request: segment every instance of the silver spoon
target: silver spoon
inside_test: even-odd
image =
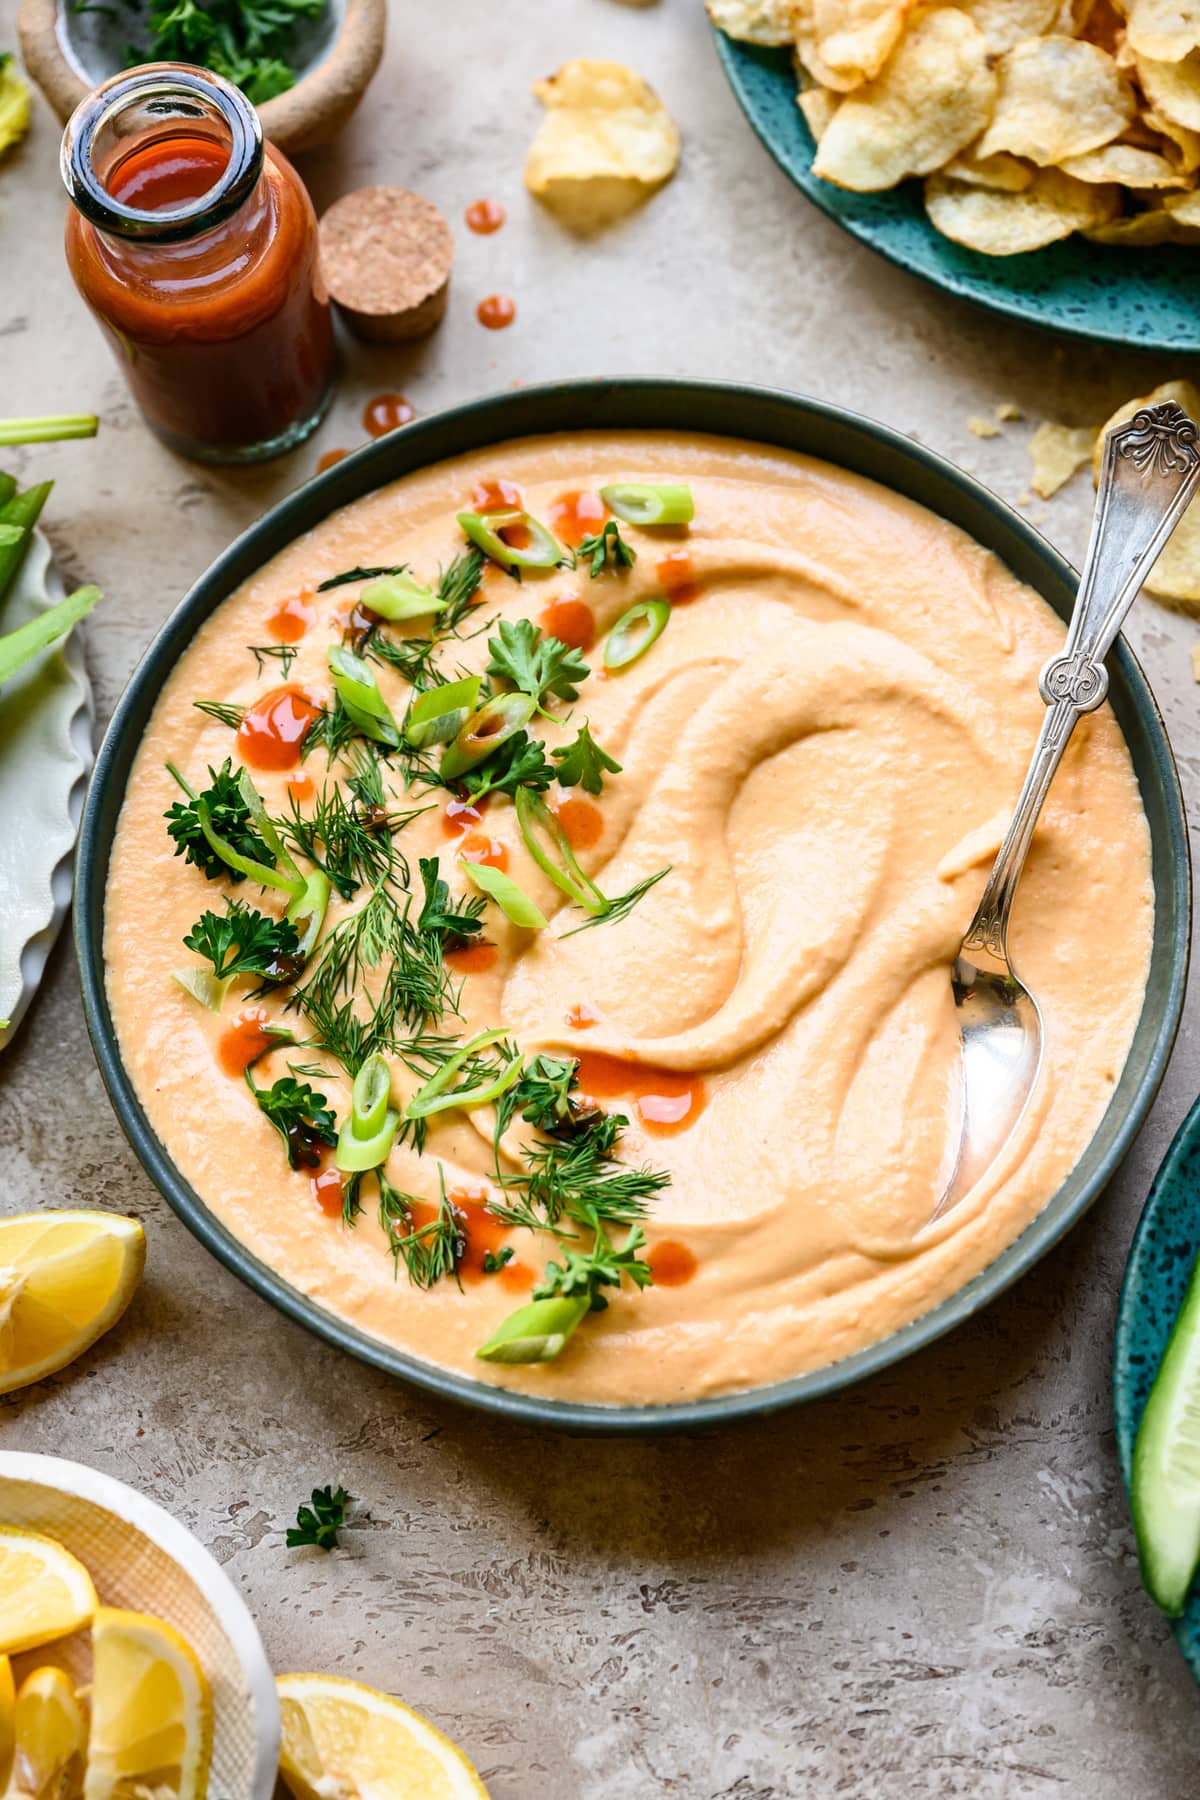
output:
[[[1038,817],[1078,718],[1102,705],[1109,686],[1104,660],[1147,573],[1200,482],[1200,427],[1173,402],[1140,409],[1128,422],[1108,432],[1090,540],[1064,651],[1042,669],[1038,685],[1047,710],[1014,812],[977,909],[951,971],[952,990],[961,1032],[961,1136],[953,1166],[930,1223],[956,1206],[995,1161],[1016,1128],[1035,1087],[1043,1057],[1043,1024],[1037,1001],[1017,976],[1006,947],[1009,917]]]

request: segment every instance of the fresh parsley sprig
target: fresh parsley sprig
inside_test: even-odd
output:
[[[621,773],[622,765],[613,758],[591,737],[589,725],[585,720],[572,744],[552,750],[551,755],[558,764],[557,779],[560,785],[566,787],[580,785],[593,796],[601,793],[605,774]]]
[[[435,935],[443,949],[458,947],[465,941],[477,936],[482,931],[482,917],[486,907],[486,899],[482,896],[452,902],[448,884],[441,878],[439,858],[420,858],[418,864],[424,892],[422,908],[417,921],[418,933]]]
[[[219,770],[209,767],[210,786],[199,796],[172,763],[166,765],[168,771],[187,797],[186,801],[176,802],[163,814],[177,855],[182,855],[211,881],[227,877],[234,884],[246,878],[241,873],[230,870],[210,844],[203,831],[196,809],[197,799],[205,801],[214,830],[247,859],[269,865],[275,861],[265,843],[253,827],[251,813],[228,757]]]
[[[331,1147],[337,1142],[336,1118],[324,1095],[291,1076],[281,1077],[268,1089],[258,1087],[253,1080],[252,1067],[245,1070],[245,1079],[262,1112],[283,1140],[292,1170],[320,1167],[322,1146]]]
[[[328,1552],[339,1544],[338,1532],[344,1527],[346,1509],[353,1497],[340,1485],[335,1491],[327,1487],[311,1491],[311,1505],[302,1505],[297,1509],[297,1525],[286,1530],[286,1544],[289,1549],[311,1545]]]
[[[530,737],[527,733],[520,733],[507,740],[479,766],[466,772],[459,783],[472,801],[478,801],[488,794],[495,792],[513,795],[519,787],[528,787],[540,792],[545,791],[556,778],[555,766],[547,760],[545,742]]]
[[[303,965],[300,939],[292,922],[271,917],[230,898],[225,916],[207,910],[183,939],[184,946],[210,962],[216,979],[224,981],[245,973],[270,981],[281,982],[294,978]]]
[[[508,681],[519,691],[529,694],[541,710],[545,710],[543,702],[548,695],[574,702],[578,697],[578,686],[590,673],[579,652],[555,637],[546,635],[527,618],[514,621],[501,620],[497,636],[487,639],[491,655],[486,672]]]

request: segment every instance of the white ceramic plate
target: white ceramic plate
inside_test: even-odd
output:
[[[74,848],[87,780],[93,761],[93,702],[77,626],[66,643],[44,651],[0,689],[0,1021],[0,1051],[12,1037],[37,988],[72,898]],[[0,608],[0,631],[13,630],[63,597],[65,590],[44,537],[36,532],[15,585]]]
[[[281,1724],[273,1676],[251,1615],[236,1590],[206,1549],[167,1512],[134,1489],[83,1465],[44,1455],[0,1452],[0,1522],[54,1536],[90,1569],[101,1603],[160,1616],[184,1633],[194,1647],[213,1689],[214,1741],[207,1800],[270,1800],[275,1786]],[[56,1662],[78,1680],[87,1680],[90,1652],[85,1632],[15,1659],[18,1678],[40,1663]]]

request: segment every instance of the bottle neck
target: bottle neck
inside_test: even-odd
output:
[[[240,230],[263,197],[264,146],[257,112],[237,89],[209,71],[172,64],[153,64],[111,79],[82,102],[65,129],[61,161],[64,183],[75,207],[109,242],[141,247],[201,244],[237,215]]]

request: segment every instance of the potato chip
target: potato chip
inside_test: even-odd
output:
[[[912,0],[812,0],[812,20],[816,51],[825,68],[856,87],[875,78],[883,68],[900,38]]]
[[[947,164],[942,171],[947,177],[972,185],[1012,192],[1020,191],[1031,184],[1035,171],[1027,164],[1002,152],[982,160],[968,150]]]
[[[1040,169],[1027,189],[1015,193],[984,189],[934,174],[926,181],[925,202],[931,220],[937,229],[955,241],[987,255],[1006,256],[1042,247],[1080,230],[1088,230],[1117,215],[1120,205],[1119,189],[1077,182],[1055,169]]]
[[[1187,508],[1144,583],[1145,591],[1194,611],[1200,600],[1200,499],[1194,499]],[[1163,384],[1146,397],[1132,400],[1118,409],[1103,427],[1093,455],[1093,476],[1098,482],[1103,454],[1103,434],[1128,420],[1143,407],[1174,400],[1193,419],[1200,421],[1200,391],[1188,381],[1173,381]]]
[[[1157,136],[1162,153],[1171,160],[1175,160],[1183,173],[1193,173],[1200,169],[1200,133],[1178,124],[1152,108],[1148,108],[1142,112],[1142,124]]]
[[[1130,0],[1127,11],[1126,27],[1128,44],[1135,54],[1170,63],[1178,62],[1200,46],[1200,0]]]
[[[1200,644],[1194,644],[1191,648],[1191,662],[1193,678],[1196,682],[1200,683]]]
[[[1046,167],[1097,148],[1117,137],[1135,114],[1134,93],[1110,56],[1094,45],[1064,37],[1046,37],[1023,42],[998,61],[999,87],[993,119],[976,148],[981,158],[1004,150]]]
[[[534,84],[534,92],[548,110],[526,159],[525,178],[527,189],[553,209],[571,228],[582,231],[596,230],[627,214],[672,176],[678,164],[681,143],[676,125],[654,90],[634,71],[619,63],[582,59],[564,64],[553,77]]]
[[[815,142],[819,143],[837,109],[838,97],[822,87],[814,86],[797,94],[797,102]]]
[[[1063,172],[1078,180],[1096,183],[1119,183],[1130,188],[1149,189],[1187,187],[1189,179],[1161,155],[1151,150],[1123,144],[1110,144],[1100,149],[1067,160],[1061,165]]]
[[[1086,230],[1085,234],[1091,241],[1131,248],[1148,248],[1179,241],[1184,234],[1160,206],[1145,211],[1117,217]]]
[[[1002,435],[999,424],[993,419],[979,415],[969,415],[966,421],[968,429],[975,437],[982,439],[992,439]]]
[[[792,28],[795,39],[795,57],[798,67],[798,79],[802,88],[812,82],[838,93],[848,92],[863,84],[859,72],[843,73],[829,66],[821,56],[817,40],[815,17],[815,0],[792,0]]]
[[[1000,55],[1027,39],[1036,37],[1052,28],[1061,0],[963,0],[962,7],[983,32],[992,55]]]
[[[781,46],[793,42],[792,19],[792,0],[705,0],[707,13],[713,25],[735,39],[763,46]]]
[[[818,176],[854,191],[876,191],[890,187],[906,176],[934,171],[977,137],[990,118],[996,91],[996,78],[988,63],[986,38],[969,17],[957,8],[945,8],[924,14],[908,29],[880,76],[844,99],[823,135],[813,166]]]
[[[1039,497],[1049,499],[1063,487],[1077,471],[1090,463],[1098,434],[1096,427],[1074,428],[1046,421],[1038,426],[1030,441],[1029,448],[1033,466],[1032,485]]]
[[[1074,22],[1062,25],[1062,34],[1076,37],[1095,45],[1114,57],[1123,43],[1125,32],[1125,20],[1121,11],[1108,0],[1075,0]]]
[[[1168,195],[1163,202],[1163,207],[1169,218],[1177,224],[1195,229],[1200,227],[1200,193],[1193,190],[1185,193]]]
[[[1200,132],[1200,55],[1193,55],[1178,62],[1161,61],[1142,56],[1136,57],[1136,70],[1141,87],[1154,110],[1169,120],[1194,132]]]

